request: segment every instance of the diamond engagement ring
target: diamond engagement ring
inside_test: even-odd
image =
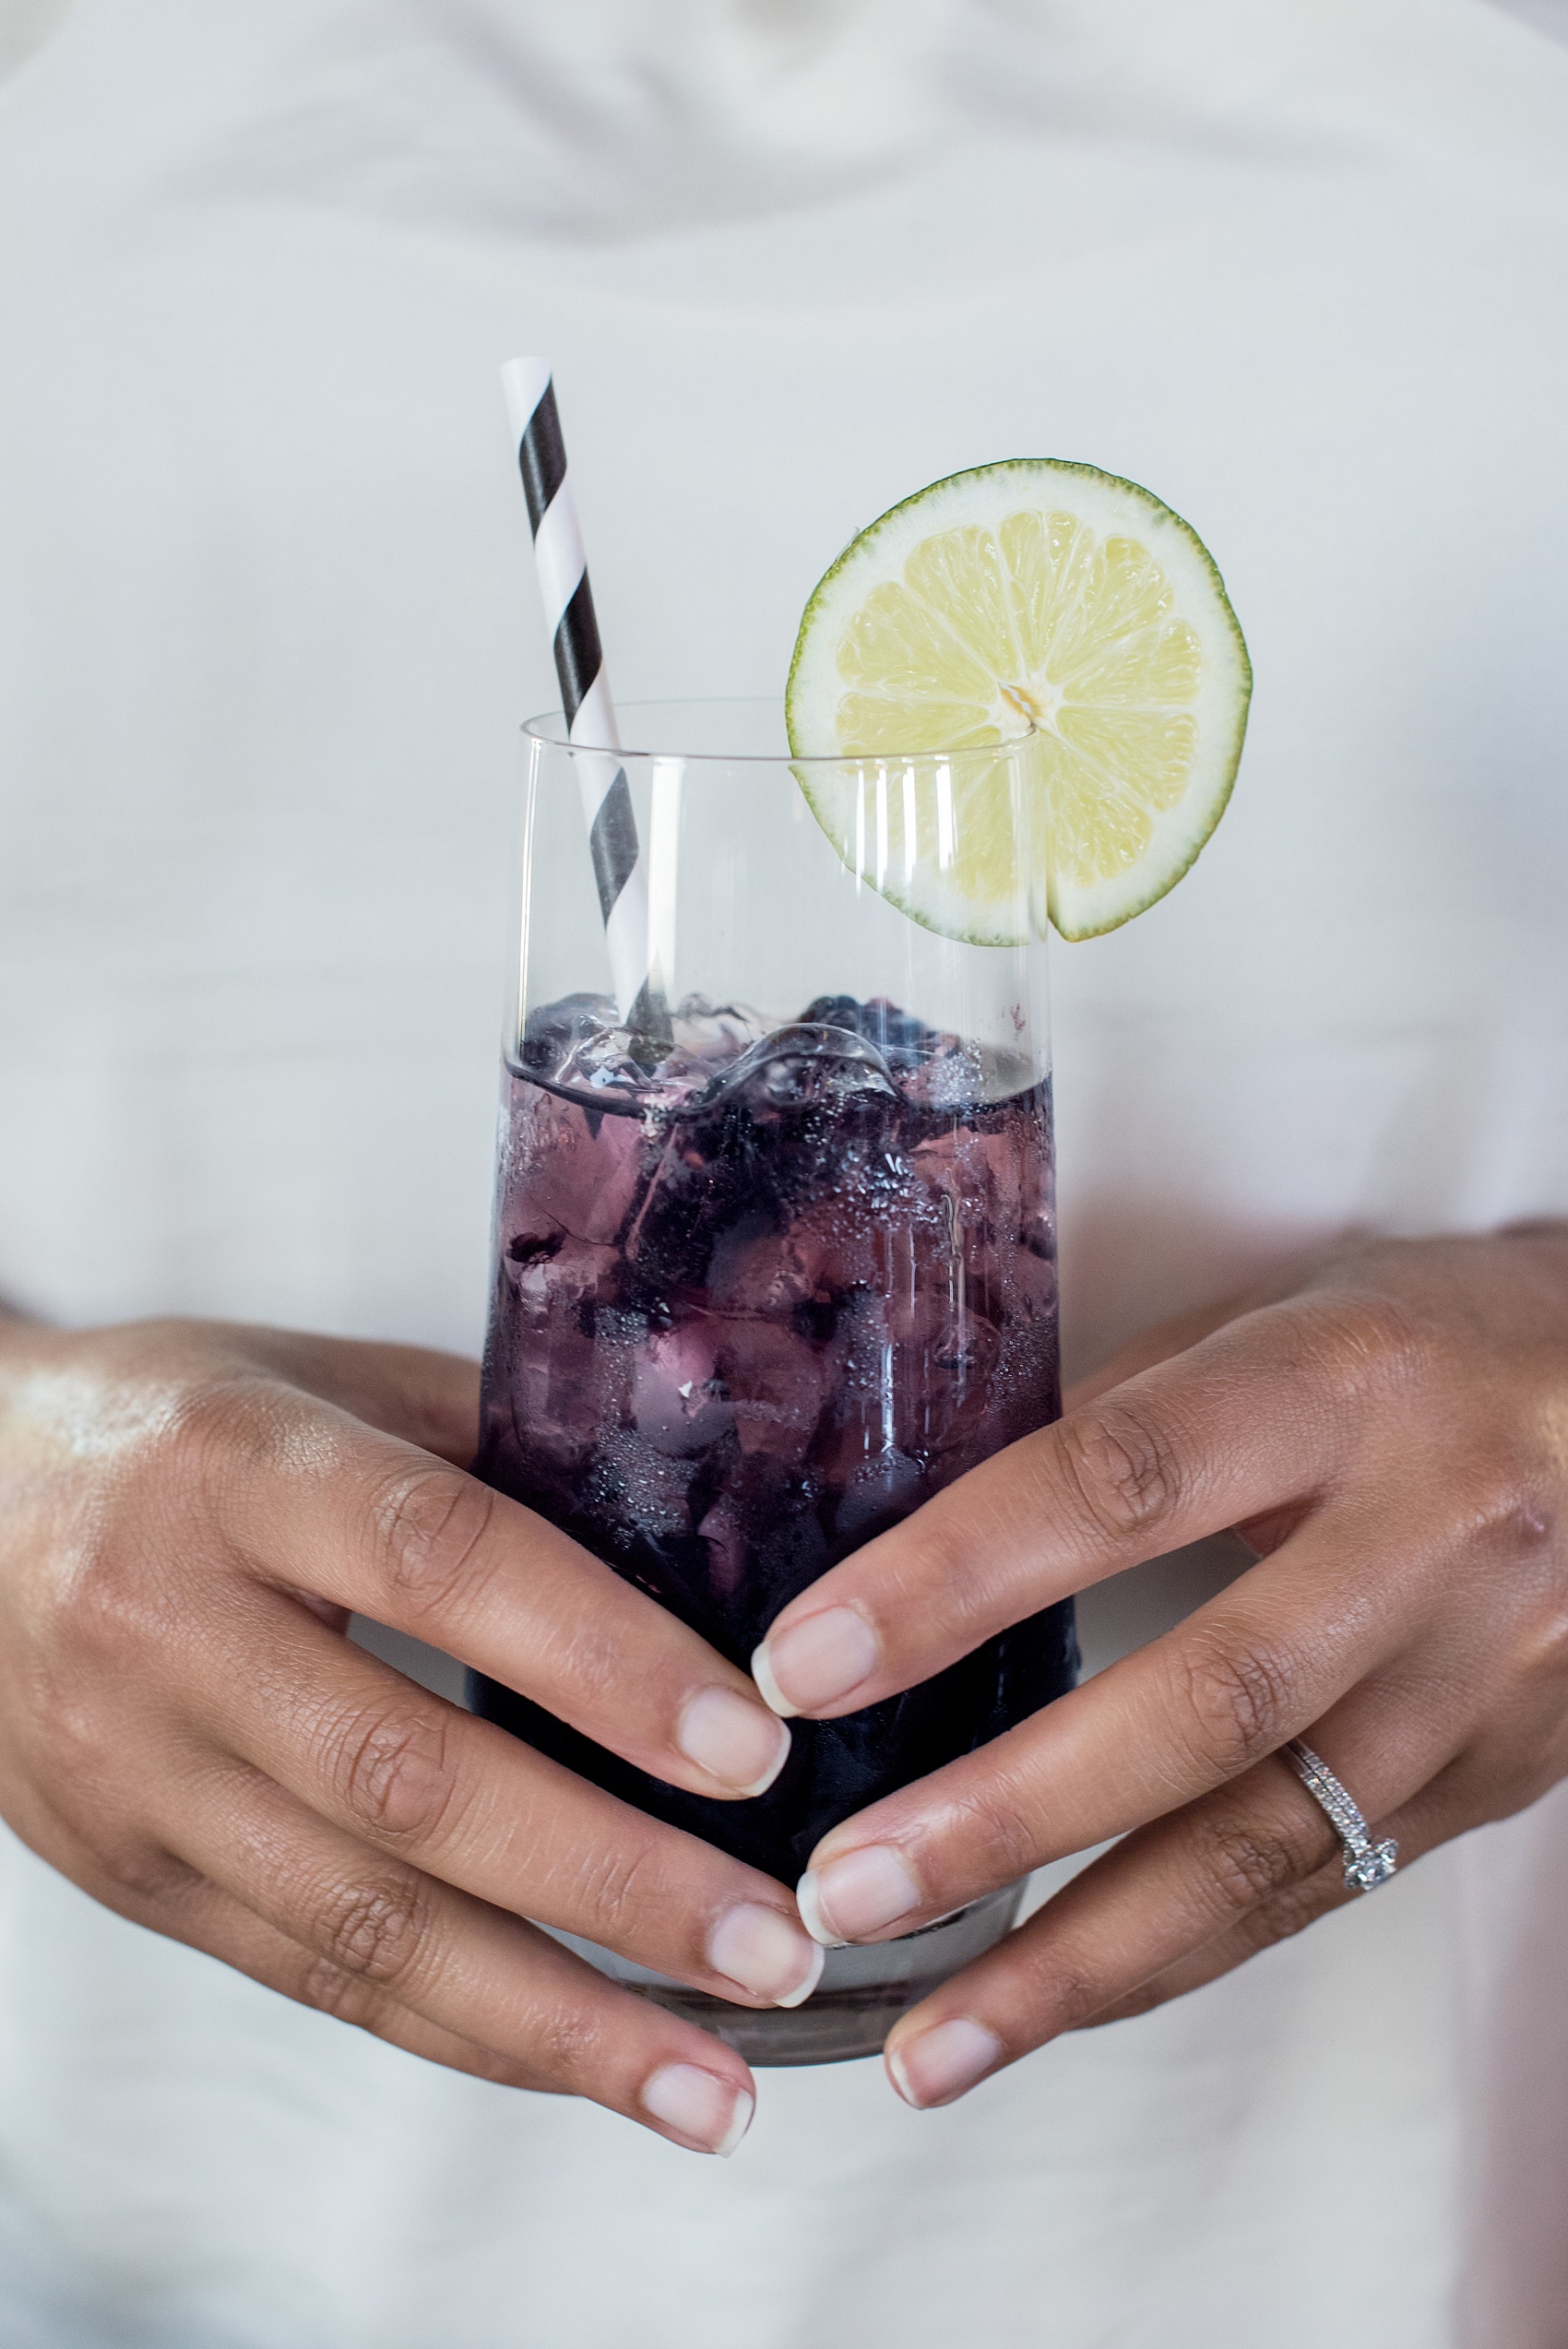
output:
[[[1344,1881],[1347,1890],[1368,1892],[1390,1879],[1396,1871],[1397,1845],[1393,1839],[1372,1843],[1362,1814],[1350,1794],[1313,1749],[1299,1738],[1288,1743],[1282,1751],[1304,1785],[1324,1810],[1338,1835],[1343,1848]]]

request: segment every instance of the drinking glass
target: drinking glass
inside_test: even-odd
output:
[[[1001,1447],[1059,1415],[1058,1327],[1044,907],[1031,814],[1028,741],[946,754],[837,761],[792,759],[777,704],[711,702],[625,706],[617,762],[629,792],[649,981],[634,1009],[617,1006],[586,804],[601,788],[605,754],[571,744],[559,715],[528,724],[515,988],[508,1003],[479,1477],[549,1519],[743,1667],[777,1613],[814,1579]],[[1076,1650],[1070,1601],[1012,1628],[910,1691],[829,1723],[793,1721],[791,1758],[766,1794],[746,1801],[712,1800],[656,1781],[494,1680],[471,1676],[474,1709],[611,1792],[793,1884],[823,1833],[869,1803],[1004,1732],[1073,1684]],[[819,1988],[801,2009],[754,2012],[676,1984],[563,1934],[604,1971],[718,2033],[756,2064],[827,2061],[875,2051],[897,2015],[1010,1928],[1020,1895],[1015,1886],[901,1940],[829,1952]],[[972,872],[977,851],[1010,878],[985,900],[991,943],[945,935],[904,909]]]

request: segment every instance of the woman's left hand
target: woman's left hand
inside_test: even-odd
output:
[[[1278,1749],[1305,1737],[1356,1798],[1376,1838],[1396,1838],[1401,1868],[1443,1841],[1529,1804],[1568,1772],[1568,1225],[1356,1248],[1314,1266],[1288,1294],[1156,1334],[1104,1372],[1064,1419],[1010,1447],[825,1577],[780,1614],[760,1655],[759,1679],[781,1709],[830,1719],[917,1683],[1003,1628],[1107,1575],[1226,1527],[1241,1530],[1260,1561],[1183,1623],[998,1739],[840,1825],[814,1852],[802,1907],[821,1940],[872,1941],[904,1934],[1054,1859],[1122,1837],[1021,1928],[899,2020],[885,2052],[892,2082],[911,2105],[939,2106],[1062,2031],[1145,2010],[1209,1980],[1348,1899],[1336,1832]]]

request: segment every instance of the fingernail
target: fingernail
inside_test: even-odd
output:
[[[885,2052],[885,2064],[897,2093],[912,2108],[926,2109],[953,2100],[978,2082],[1003,2058],[1002,2043],[991,2031],[968,2017],[957,2017],[934,2026]]]
[[[796,1898],[802,1920],[814,1938],[827,1947],[839,1946],[878,1931],[921,1906],[922,1892],[905,1859],[893,1847],[874,1845],[857,1850],[806,1873],[797,1887]]]
[[[683,1755],[720,1784],[743,1796],[759,1796],[775,1781],[789,1754],[791,1736],[780,1721],[734,1691],[716,1685],[703,1691],[685,1706],[677,1729],[677,1745]]]
[[[825,1963],[825,1952],[780,1912],[759,1904],[742,1904],[721,1916],[709,1938],[708,1961],[712,1967],[740,1987],[779,2007],[793,2008],[802,2003],[816,1987]]]
[[[817,1896],[817,1877],[809,1870],[800,1880],[796,1888],[796,1902],[802,1919],[813,1940],[826,1951],[844,1948],[849,1945],[833,1931],[824,1919]]]
[[[697,2066],[673,2062],[656,2070],[643,2086],[641,2100],[646,2110],[695,2149],[723,2156],[732,2153],[747,2131],[754,2110],[754,2099],[745,2091]]]
[[[760,1691],[775,1713],[784,1718],[823,1706],[844,1697],[869,1677],[879,1661],[880,1646],[875,1633],[861,1615],[848,1608],[832,1608],[770,1634],[753,1655],[751,1670]]]

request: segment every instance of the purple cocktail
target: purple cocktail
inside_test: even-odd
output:
[[[781,1607],[826,1570],[1001,1447],[1055,1417],[1060,1410],[1050,1081],[875,1002],[838,995],[812,1002],[796,1024],[765,1034],[742,1014],[686,1002],[669,1050],[632,1060],[610,1003],[578,995],[532,1012],[507,1081],[479,1476],[550,1519],[742,1666]],[[766,1795],[747,1802],[713,1801],[655,1781],[498,1683],[475,1679],[477,1709],[605,1788],[792,1883],[819,1837],[838,1820],[1002,1732],[1070,1685],[1076,1662],[1070,1603],[1015,1627],[917,1689],[830,1724],[795,1723],[790,1761]]]

